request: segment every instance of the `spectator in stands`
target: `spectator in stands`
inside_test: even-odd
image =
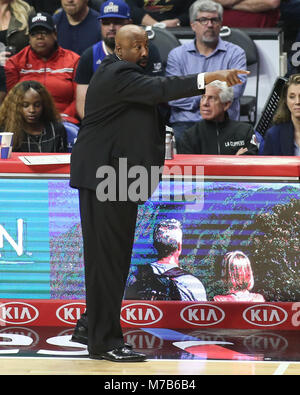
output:
[[[223,25],[231,27],[244,28],[266,28],[275,27],[279,21],[280,13],[280,0],[216,0],[214,1],[220,4],[224,7]]]
[[[10,56],[24,48],[28,44],[29,40],[28,31],[28,19],[30,15],[35,13],[35,10],[31,7],[23,0],[0,0],[0,19],[1,23],[0,28],[0,52],[4,51],[6,46],[12,47],[10,48],[12,49],[5,54],[2,53],[2,57],[4,55]]]
[[[264,302],[265,298],[260,294],[249,292],[253,289],[254,283],[254,278],[249,258],[241,251],[234,251],[226,254],[222,260],[221,269],[221,279],[227,292],[226,294],[214,296],[213,300],[218,302],[223,301],[243,301]]]
[[[265,137],[263,155],[294,156],[300,156],[300,74],[289,76],[289,79],[283,88],[277,111],[276,112],[273,118],[274,125],[267,131]]]
[[[283,52],[287,53],[289,58],[291,48],[293,43],[300,41],[298,35],[300,27],[300,0],[281,0],[280,5],[280,18],[278,23],[278,27],[282,30],[284,38],[283,43]]]
[[[6,88],[8,92],[16,83],[26,80],[36,80],[43,83],[53,97],[56,107],[65,120],[75,123],[80,122],[76,118],[76,104],[75,100],[76,88],[76,84],[74,80],[77,64],[79,60],[79,55],[69,50],[61,48],[57,43],[57,37],[52,17],[46,13],[40,13],[29,19],[29,28],[30,44],[17,54],[9,58],[5,65]]]
[[[189,272],[180,268],[180,263],[179,261],[182,250],[182,227],[180,222],[175,219],[165,219],[156,224],[153,234],[153,244],[157,252],[158,258],[156,262],[145,264],[136,265],[132,270],[128,278],[127,285],[124,297],[126,299],[163,300],[202,301],[207,301],[205,288],[200,280]]]
[[[61,5],[61,0],[24,0],[35,8],[36,12],[46,12],[50,14],[53,14],[60,9]],[[98,11],[102,2],[104,1],[100,0],[89,0],[88,3],[89,7],[90,7]]]
[[[168,58],[166,70],[166,75],[185,75],[205,71],[212,71],[220,69],[229,69],[233,68],[241,70],[246,70],[246,58],[245,51],[237,45],[222,40],[219,36],[222,23],[222,15],[223,9],[221,5],[209,0],[197,0],[190,8],[190,14],[191,26],[195,34],[195,40],[184,44],[170,51]],[[197,97],[185,98],[170,102],[171,110],[170,123],[174,130],[175,137],[178,143],[183,131],[201,119],[199,111],[200,96]],[[243,83],[234,87],[234,99],[228,111],[229,117],[232,119],[238,120],[240,116],[240,106],[239,99],[244,92],[246,81],[246,77],[244,74],[241,78]]]
[[[194,0],[184,0],[186,1],[178,0],[158,0],[154,1],[144,0],[126,0],[132,11],[132,15],[133,23],[146,26],[154,26],[157,24],[161,27],[169,27],[189,26],[189,20],[188,9]]]
[[[55,13],[53,17],[57,30],[58,44],[62,47],[73,51],[81,55],[84,50],[97,42],[101,40],[101,36],[98,19],[99,13],[88,6],[88,0],[61,0],[62,9]]]
[[[51,96],[45,87],[37,81],[23,81],[15,85],[9,92],[0,108],[0,130],[3,132],[13,132],[13,151],[24,152],[67,152],[67,140],[66,131],[63,125],[59,114],[55,106]]]
[[[183,154],[241,155],[243,154],[256,155],[258,150],[256,137],[252,125],[244,122],[229,119],[227,112],[234,98],[233,88],[227,86],[227,84],[221,81],[214,81],[206,86],[204,95],[202,95],[200,103],[200,112],[203,119],[190,128],[184,131],[181,139],[178,145],[177,152]]]
[[[77,112],[81,118],[83,118],[86,92],[87,92],[88,85],[94,73],[97,69],[106,55],[113,53],[115,48],[115,35],[122,25],[131,23],[130,8],[123,0],[110,0],[105,2],[101,6],[99,20],[100,20],[99,31],[101,25],[101,34],[103,39],[86,50],[84,52],[81,56],[78,66],[75,79],[77,86],[76,102]],[[149,56],[147,65],[145,65],[145,72],[150,75],[157,76],[163,75],[164,71],[159,53],[156,47],[150,42],[149,45]]]
[[[295,24],[299,27],[300,21],[299,22],[300,14],[300,0],[281,0],[280,3],[280,9],[281,17],[284,21],[288,22],[289,21]]]

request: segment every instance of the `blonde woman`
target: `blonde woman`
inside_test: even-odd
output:
[[[11,51],[7,51],[6,57],[14,54],[10,52],[18,52],[22,49],[27,45],[29,41],[28,30],[28,18],[32,13],[32,16],[35,12],[34,8],[29,5],[29,4],[22,0],[0,0],[0,44],[2,47],[2,51],[6,47],[11,47]]]
[[[13,132],[13,151],[24,152],[67,152],[67,135],[59,114],[54,104],[52,97],[44,86],[40,83],[36,81],[24,81],[15,85],[9,92],[5,98],[0,108],[0,130],[4,132]]]
[[[225,254],[221,264],[221,278],[228,293],[224,295],[217,295],[212,299],[215,301],[246,301],[261,302],[265,301],[264,297],[260,294],[250,292],[254,285],[254,279],[250,259],[241,251],[233,251]]]

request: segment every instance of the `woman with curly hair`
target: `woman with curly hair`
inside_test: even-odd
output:
[[[52,97],[44,86],[38,82],[29,80],[18,83],[11,89],[5,98],[0,108],[0,130],[3,132],[13,132],[13,151],[24,152],[67,152],[67,135],[59,114],[54,104]]]
[[[300,74],[295,74],[290,76],[282,91],[279,103],[278,108],[273,118],[273,126],[266,132],[263,155],[290,156],[300,156]]]

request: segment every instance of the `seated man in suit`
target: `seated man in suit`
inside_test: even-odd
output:
[[[229,119],[227,111],[231,104],[234,96],[232,87],[228,87],[227,84],[221,81],[214,81],[206,86],[205,93],[201,98],[200,105],[200,113],[203,119],[190,128],[184,131],[181,139],[177,147],[177,153],[184,154],[240,155],[245,154],[256,155],[258,152],[258,145],[255,133],[252,126],[247,123]]]

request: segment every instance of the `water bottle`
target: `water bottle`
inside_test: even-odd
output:
[[[165,147],[165,159],[170,160],[174,158],[174,138],[173,129],[167,126],[166,127]]]

